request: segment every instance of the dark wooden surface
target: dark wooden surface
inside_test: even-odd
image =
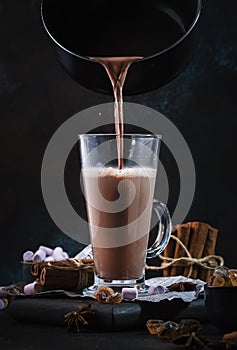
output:
[[[74,254],[81,248],[80,244],[65,236],[51,219],[45,207],[41,193],[40,176],[42,158],[46,147],[52,135],[63,122],[79,111],[94,105],[113,101],[111,96],[103,96],[84,89],[71,80],[62,70],[56,59],[54,51],[43,29],[40,19],[40,0],[0,0],[0,34],[1,40],[0,65],[1,147],[1,212],[0,285],[6,285],[23,279],[20,263],[22,252],[27,249],[35,249],[42,243],[51,246],[62,245],[69,253]],[[127,97],[125,101],[143,104],[159,111],[167,116],[178,128],[187,142],[193,155],[197,173],[197,186],[194,201],[186,219],[205,221],[221,230],[216,252],[223,255],[228,266],[236,267],[236,253],[234,247],[236,236],[234,231],[237,205],[236,196],[236,171],[233,167],[233,157],[236,153],[237,146],[236,129],[237,125],[236,110],[236,19],[237,4],[235,0],[204,0],[199,44],[193,60],[182,74],[162,89],[138,96]],[[96,329],[78,334],[74,333],[67,333],[64,327],[45,324],[36,324],[14,320],[8,311],[0,313],[0,350],[100,349],[127,349],[157,349],[168,350],[174,348],[170,343],[162,342],[155,336],[151,336],[146,329],[115,331],[100,331]],[[84,205],[80,192],[75,193],[78,183],[77,154],[72,153],[66,167],[65,180],[69,198],[80,214],[84,216]],[[172,179],[174,167],[170,155],[163,152],[163,160],[167,172]],[[213,338],[221,334],[216,328],[207,323],[203,323],[203,333]],[[171,190],[174,195],[169,204],[171,209],[178,197],[174,185]],[[195,315],[190,311],[190,316]]]
[[[108,330],[96,328],[84,330],[80,333],[71,332],[67,332],[65,326],[61,324],[51,325],[47,321],[47,315],[45,315],[45,322],[36,323],[19,321],[13,318],[9,308],[6,312],[0,312],[0,350],[44,350],[61,349],[74,350],[75,348],[82,349],[97,349],[101,350],[108,349],[114,350],[119,349],[130,350],[143,350],[156,349],[167,350],[178,349],[171,342],[160,340],[157,336],[149,334],[145,326],[133,330],[132,321],[127,320],[127,329],[119,330]],[[203,319],[201,334],[205,336],[210,341],[216,339],[220,339],[223,333],[218,330]],[[37,309],[36,314],[37,317]]]
[[[143,329],[148,319],[156,319],[171,320],[177,322],[184,318],[195,318],[204,323],[208,323],[208,316],[203,297],[188,303],[185,302],[180,299],[175,299],[171,301],[165,300],[158,303],[154,303],[141,301],[128,302],[124,301],[119,304],[102,304],[90,298],[71,298],[59,296],[43,297],[31,297],[18,297],[11,301],[8,312],[14,319],[23,322],[64,326],[64,315],[76,309],[78,305],[86,305],[90,303],[95,315],[91,317],[87,329],[92,330],[102,330],[106,331],[121,330],[134,330]]]
[[[62,70],[58,63],[52,46],[42,27],[40,19],[40,0],[0,0],[0,36],[1,40],[0,57],[1,173],[1,210],[0,214],[1,234],[0,261],[0,286],[20,281],[22,276],[20,263],[22,252],[27,249],[35,249],[42,243],[53,246],[60,245],[73,255],[81,248],[80,244],[65,236],[50,218],[44,204],[41,191],[40,180],[41,163],[45,149],[52,135],[60,125],[75,113],[91,106],[112,101],[112,96],[103,96],[84,89],[71,80]],[[187,142],[193,155],[197,173],[197,185],[195,197],[187,219],[205,221],[221,230],[216,251],[223,255],[228,265],[236,267],[235,230],[237,202],[236,197],[236,171],[233,167],[233,157],[236,153],[237,146],[236,129],[237,125],[236,110],[236,18],[237,4],[236,0],[204,0],[199,44],[193,60],[184,72],[176,79],[160,90],[138,96],[127,97],[125,101],[143,104],[159,111],[167,116],[177,126]],[[0,313],[0,350],[72,350],[79,349],[172,350],[173,346],[149,334],[146,329],[115,331],[101,331],[95,330],[79,333],[67,333],[63,325],[36,324],[14,320],[8,311]],[[78,183],[77,154],[71,156],[67,166],[65,176],[68,195],[78,212],[83,216],[83,206],[81,194],[74,191]],[[213,339],[221,333],[208,323],[203,323],[203,333]],[[168,173],[172,176],[174,167],[170,156],[163,153],[164,164]],[[173,185],[172,189],[174,196],[170,203],[170,207],[175,204],[177,193]],[[189,316],[195,315],[191,309]]]
[[[80,250],[80,244],[67,237],[55,224],[49,216],[42,197],[40,174],[43,155],[50,138],[60,125],[77,112],[100,103],[112,102],[112,96],[106,96],[86,90],[71,80],[58,64],[52,44],[43,29],[40,18],[40,0],[0,0],[0,62],[1,170],[1,209],[0,213],[1,235],[0,260],[0,285],[18,282],[21,278],[20,260],[24,249],[36,249],[41,244],[52,246],[62,245],[71,255]],[[237,176],[233,160],[236,154],[237,145],[236,130],[237,126],[236,93],[236,18],[237,4],[236,0],[204,0],[198,47],[190,64],[181,75],[161,89],[143,95],[126,97],[126,101],[145,105],[159,111],[169,118],[179,129],[189,146],[193,156],[197,174],[197,185],[194,200],[186,219],[206,221],[220,230],[217,246],[217,253],[223,255],[228,266],[236,267],[235,233],[237,204],[236,197],[236,180]],[[69,198],[78,212],[83,216],[84,204],[78,185],[78,155],[73,151],[66,166],[65,183]],[[175,181],[177,177],[176,164],[170,155],[163,147],[161,157],[171,184],[169,207],[172,210],[176,204],[178,193]]]

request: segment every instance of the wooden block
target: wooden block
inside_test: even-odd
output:
[[[143,324],[141,316],[142,312],[142,308],[141,307],[138,303],[133,302],[131,303],[122,303],[117,305],[113,307],[114,327],[115,330],[125,330],[130,331],[128,330],[133,329],[137,328],[138,329],[143,327]]]
[[[95,311],[95,315],[88,318],[89,322],[87,329],[99,329],[108,331],[125,329],[123,330],[131,330],[141,328],[141,307],[136,303],[124,303],[115,305],[98,303],[98,301],[81,299],[53,298],[31,297],[27,298],[23,297],[19,297],[12,301],[8,309],[12,317],[21,322],[34,323],[50,325],[66,326],[64,316],[67,313],[75,310],[79,304],[82,305],[91,303],[91,309]]]
[[[191,224],[189,221],[188,223],[177,225],[176,232],[177,237],[184,245],[186,248],[188,245],[190,234]],[[181,245],[177,242],[175,244],[174,258],[178,258],[187,256],[184,250]],[[183,275],[184,269],[184,267],[182,266],[172,266],[171,269],[170,275],[172,276]]]
[[[153,318],[168,320],[176,320],[189,317],[191,314],[201,320],[205,308],[203,299],[198,301],[194,301],[190,303],[186,303],[180,299],[176,299],[172,301],[165,300],[158,303],[146,302],[124,302],[115,305],[99,303],[91,299],[81,299],[54,297],[18,297],[10,303],[8,310],[12,318],[20,322],[31,323],[35,323],[47,326],[53,325],[62,327],[66,329],[66,325],[64,315],[67,313],[75,310],[79,304],[82,305],[91,303],[91,309],[95,311],[95,315],[87,317],[89,323],[85,328],[85,330],[119,331],[123,330],[128,332],[133,330],[146,329],[146,320]]]

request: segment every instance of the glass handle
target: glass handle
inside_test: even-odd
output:
[[[158,217],[159,222],[158,223],[157,235],[155,240],[153,244],[147,249],[147,258],[154,258],[156,257],[164,250],[168,243],[170,238],[172,226],[170,214],[168,209],[166,205],[159,201],[155,200],[154,199],[153,207],[155,212]]]

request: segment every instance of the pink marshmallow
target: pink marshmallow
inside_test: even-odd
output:
[[[148,288],[148,293],[149,295],[153,295],[164,294],[167,290],[167,288],[161,285],[153,285]]]
[[[132,300],[136,299],[138,296],[138,292],[137,288],[133,287],[128,288],[124,287],[123,289],[122,287],[122,295],[123,299]]]

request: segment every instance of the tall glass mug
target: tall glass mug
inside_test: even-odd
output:
[[[146,258],[154,258],[163,251],[169,241],[171,230],[171,221],[169,212],[166,205],[154,199],[154,194],[161,139],[160,135],[127,134],[123,135],[123,165],[121,169],[118,168],[118,157],[117,140],[115,134],[84,134],[79,136],[79,145],[82,168],[82,177],[89,227],[90,237],[93,253],[95,278],[93,286],[88,288],[83,294],[89,294],[103,284],[117,290],[123,287],[137,287],[139,292],[145,292],[145,266]],[[158,215],[157,235],[152,245],[148,247],[152,209]]]

